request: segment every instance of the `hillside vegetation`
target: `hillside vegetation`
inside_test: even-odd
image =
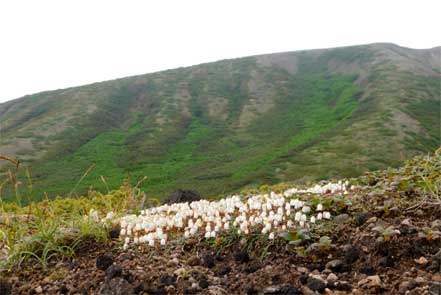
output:
[[[147,176],[141,187],[150,196],[161,198],[177,188],[198,190],[203,196],[213,196],[232,192],[244,187],[250,188],[282,182],[299,182],[360,175],[364,171],[399,165],[405,158],[435,150],[440,142],[440,104],[441,48],[414,50],[391,44],[373,44],[360,46],[272,54],[221,61],[61,90],[43,92],[0,104],[1,144],[0,154],[21,159],[23,165],[28,165],[33,182],[32,199],[42,199],[45,191],[50,198],[58,194],[84,193],[90,185],[103,192],[117,188],[126,177],[133,184]],[[0,174],[12,168],[2,160]],[[4,191],[4,198],[11,198],[13,192]],[[77,184],[87,170],[81,183]]]

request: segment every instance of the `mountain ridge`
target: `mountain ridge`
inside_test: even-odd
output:
[[[25,94],[25,95],[2,102],[0,102],[0,105],[4,104],[30,96],[39,94],[43,94],[48,92],[66,90],[79,87],[91,86],[96,84],[110,82],[118,80],[125,79],[135,78],[141,76],[159,73],[168,71],[197,66],[214,63],[218,62],[250,57],[254,57],[283,54],[296,53],[308,51],[313,51],[330,50],[339,48],[343,48],[365,46],[385,45],[403,48],[418,51],[440,51],[436,54],[441,55],[441,45],[428,48],[417,48],[402,46],[395,43],[389,42],[376,42],[372,43],[369,43],[357,45],[351,45],[332,47],[316,48],[285,51],[276,52],[251,55],[244,56],[231,58],[221,59],[213,61],[205,62],[187,66],[181,66],[157,71],[149,72],[111,79],[94,82],[73,86],[57,88],[39,91],[31,94]]]
[[[104,176],[113,189],[129,171],[136,179],[148,176],[144,189],[160,198],[176,188],[195,188],[204,193],[227,193],[243,187],[275,182],[355,176],[363,171],[399,165],[404,158],[435,149],[440,142],[439,115],[435,110],[439,103],[439,80],[441,73],[441,46],[430,49],[410,49],[391,44],[376,43],[365,45],[269,54],[225,60],[112,80],[59,90],[42,92],[0,104],[0,115],[3,134],[2,153],[23,159],[35,174],[41,191],[48,190],[52,195],[69,191],[91,163],[98,165],[85,179],[98,187],[105,188],[99,177]]]

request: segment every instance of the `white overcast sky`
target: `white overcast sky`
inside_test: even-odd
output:
[[[107,0],[37,1],[6,0],[0,2],[0,102],[42,91],[81,85],[89,83],[229,58],[276,52],[381,42],[391,42],[403,46],[415,48],[429,48],[441,45],[441,0],[396,1],[390,0],[349,1],[331,0],[318,1],[312,0],[233,1],[185,0],[132,1],[128,0],[114,1]]]

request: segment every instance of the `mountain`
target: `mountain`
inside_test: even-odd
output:
[[[440,144],[440,107],[441,47],[419,50],[384,43],[366,45],[270,54],[221,61],[60,90],[43,92],[0,104],[1,154],[16,157],[30,167],[35,197],[40,198],[45,191],[51,196],[71,191],[91,164],[96,164],[78,186],[78,192],[84,192],[90,184],[102,190],[117,188],[128,175],[133,183],[147,176],[141,187],[151,196],[160,198],[178,188],[198,190],[204,196],[228,193],[241,188],[288,181],[294,182],[356,176],[365,171],[400,165],[405,158],[435,150]],[[7,163],[0,170],[5,173]]]

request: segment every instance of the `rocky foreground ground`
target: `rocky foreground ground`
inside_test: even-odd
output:
[[[75,260],[53,260],[46,269],[34,261],[28,260],[6,272],[0,282],[0,295],[7,294],[343,294],[441,294],[441,239],[441,208],[440,199],[441,156],[414,159],[401,169],[370,173],[358,179],[358,188],[349,194],[346,201],[335,208],[331,221],[323,224],[309,239],[300,239],[295,243],[290,243],[282,238],[269,240],[258,235],[221,237],[208,241],[200,237],[172,243],[163,248],[133,247],[123,251],[118,227],[111,229],[109,242],[99,243],[92,240],[78,249]],[[329,241],[319,241],[323,235],[330,237]]]

